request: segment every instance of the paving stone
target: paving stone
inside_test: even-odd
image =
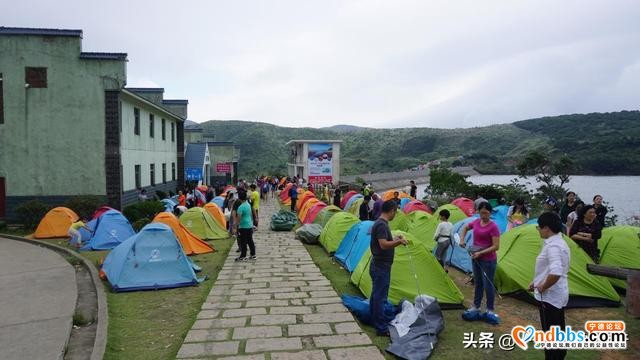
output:
[[[251,317],[251,325],[277,325],[296,324],[296,315],[256,315]]]
[[[319,313],[313,314],[303,315],[303,323],[324,323],[339,322],[354,321],[352,315],[349,313]]]
[[[324,279],[312,281],[308,281],[308,285],[311,286],[331,286],[331,285],[330,281],[326,280],[326,278],[322,278]]]
[[[274,296],[275,299],[291,299],[302,298],[306,298],[308,297],[307,293],[301,292],[291,292],[287,293],[275,293]]]
[[[263,288],[267,287],[267,283],[265,282],[259,283],[255,282],[251,282],[251,283],[235,285],[231,288],[234,290],[238,290],[242,289],[243,290],[259,288]]]
[[[279,326],[254,326],[250,327],[234,328],[233,337],[234,340],[254,338],[282,337],[282,328]]]
[[[321,313],[331,313],[348,312],[348,309],[342,304],[337,303],[333,304],[317,305],[314,307],[316,308],[316,312]]]
[[[315,291],[309,292],[310,296],[314,298],[327,297],[336,297],[338,296],[336,292],[333,290],[329,290],[331,291]]]
[[[244,295],[230,296],[229,301],[233,302],[234,301],[241,301],[262,300],[267,300],[271,299],[272,294],[247,294],[249,295]]]
[[[227,340],[232,329],[208,329],[206,330],[190,330],[185,338],[184,342],[199,342],[216,341]]]
[[[271,293],[275,294],[276,293],[281,293],[294,292],[297,290],[294,288],[259,288],[255,289],[252,289],[248,291],[252,294],[267,293]]]
[[[295,337],[291,338],[277,338],[255,339],[248,339],[246,343],[245,350],[246,353],[259,352],[277,351],[286,350],[297,350],[302,349],[302,343],[300,337]]]
[[[242,306],[242,302],[214,303],[204,302],[202,308],[204,310],[215,310],[226,309],[239,308]]]
[[[362,330],[360,326],[355,322],[346,322],[344,323],[338,323],[334,324],[335,329],[337,334],[354,333],[358,333],[362,332]]]
[[[321,324],[297,324],[288,326],[288,332],[289,336],[299,336],[318,335],[333,334],[329,324],[323,323]]]
[[[228,293],[228,295],[232,296],[245,295],[247,294],[247,290],[241,289],[243,290],[230,290]]]
[[[261,307],[286,306],[290,303],[286,300],[251,300],[253,301],[248,301],[246,302],[245,307]]]
[[[216,310],[203,310],[198,313],[197,318],[198,319],[210,319],[218,317],[220,313],[220,310]]]
[[[269,281],[279,282],[284,280],[284,278],[282,277],[270,276],[272,277],[257,277],[251,278],[251,281],[254,282],[271,282]],[[254,274],[257,275],[265,275],[263,274]]]
[[[215,283],[219,285],[234,284],[242,284],[247,283],[250,281],[247,279],[223,279],[215,281],[217,282]]]
[[[289,306],[285,307],[271,307],[269,313],[270,314],[310,314],[313,312],[311,307],[301,306]]]
[[[264,360],[266,355],[262,354],[254,354],[252,355],[241,355],[237,356],[223,357],[217,359],[221,360]]]
[[[287,281],[281,282],[279,281],[269,282],[270,287],[274,288],[278,288],[280,287],[285,288],[298,287],[303,286],[307,286],[307,283],[303,281]]]
[[[338,303],[342,303],[342,301],[339,297],[335,297],[317,298],[313,298],[303,299],[303,303],[306,305],[314,305],[325,304]]]
[[[230,355],[237,354],[239,346],[239,341],[225,341],[223,342],[188,343],[183,344],[178,353],[176,358],[185,358],[202,356],[206,356],[214,354],[219,355]]]
[[[330,286],[306,286],[302,287],[299,287],[300,291],[306,292],[319,291],[334,291],[334,289]]]
[[[286,353],[285,352],[275,353],[271,353],[271,360],[326,360],[327,358],[322,350],[316,350],[312,351],[306,351]]]
[[[224,318],[237,317],[255,315],[263,315],[267,314],[266,308],[262,308],[256,307],[254,308],[248,308],[232,309],[224,311],[223,316]]]
[[[328,350],[329,359],[332,360],[385,360],[384,356],[380,352],[377,347],[373,346],[366,347],[349,348],[333,349]]]
[[[360,333],[354,334],[345,334],[325,336],[315,337],[313,338],[314,342],[317,347],[342,347],[362,345],[366,345],[371,344],[371,340],[366,334]]]
[[[224,328],[237,327],[244,326],[246,322],[247,317],[241,317],[237,318],[216,319],[196,320],[191,329],[203,329],[220,328]]]

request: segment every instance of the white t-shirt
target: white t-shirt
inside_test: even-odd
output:
[[[568,247],[561,234],[555,234],[545,240],[540,253],[536,259],[534,285],[541,285],[545,280],[549,274],[557,275],[561,277],[556,283],[541,294],[537,289],[534,293],[535,298],[539,301],[547,302],[555,307],[560,309],[566,306],[569,296],[568,281],[567,276],[570,264],[570,252]]]
[[[449,241],[453,239],[453,235],[452,230],[453,230],[453,226],[451,222],[445,221],[447,222],[440,222],[437,227],[435,231],[433,239],[436,241],[440,242],[444,242]]]

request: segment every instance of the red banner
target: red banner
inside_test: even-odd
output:
[[[310,175],[309,178],[308,182],[312,184],[319,184],[328,183],[332,182],[332,176],[314,176]]]
[[[216,163],[216,172],[223,173],[230,173],[231,171],[231,163]]]

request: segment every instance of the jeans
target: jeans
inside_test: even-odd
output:
[[[479,309],[482,302],[483,292],[486,292],[487,302],[487,310],[493,312],[494,308],[495,289],[493,284],[497,261],[495,260],[473,260],[473,272],[475,288],[473,305]]]
[[[445,241],[439,241],[437,242],[437,246],[435,254],[435,256],[442,267],[444,267],[446,263],[445,258],[447,250],[449,247],[451,242],[452,241],[449,240]]]
[[[297,198],[291,198],[291,212],[296,212],[296,206]]]
[[[559,309],[548,303],[544,302],[539,302],[539,310],[542,329],[546,331],[550,329],[551,326],[558,326],[564,330],[565,328],[565,316],[563,308]],[[553,360],[558,359],[560,360],[565,358],[567,351],[562,349],[549,350],[545,349],[545,360]]]
[[[370,313],[372,321],[372,324],[379,334],[384,333],[388,331],[388,325],[384,319],[384,305],[388,297],[388,293],[390,285],[390,279],[391,267],[387,265],[376,265],[372,259],[370,266],[370,271],[369,271],[372,281],[372,290],[370,298]]]
[[[239,241],[241,253],[239,257],[243,258],[247,256],[247,244],[250,251],[250,255],[252,256],[256,255],[255,246],[252,236],[253,232],[252,228],[245,229],[241,228],[242,229],[238,229],[239,235]]]

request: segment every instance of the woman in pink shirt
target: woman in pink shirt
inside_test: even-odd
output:
[[[500,236],[500,232],[498,226],[490,219],[492,208],[488,202],[483,202],[478,207],[478,211],[480,218],[466,225],[463,229],[461,236],[460,246],[465,247],[466,245],[464,241],[467,231],[473,230],[473,244],[468,250],[470,254],[473,262],[474,286],[475,284],[474,301],[472,307],[468,309],[463,317],[468,316],[472,320],[483,318],[488,322],[495,324],[499,323],[499,318],[494,311],[495,287],[493,282],[496,269],[497,259],[496,252],[499,248]],[[486,306],[487,311],[485,315],[480,316],[480,307],[482,302],[483,292],[486,293]]]

